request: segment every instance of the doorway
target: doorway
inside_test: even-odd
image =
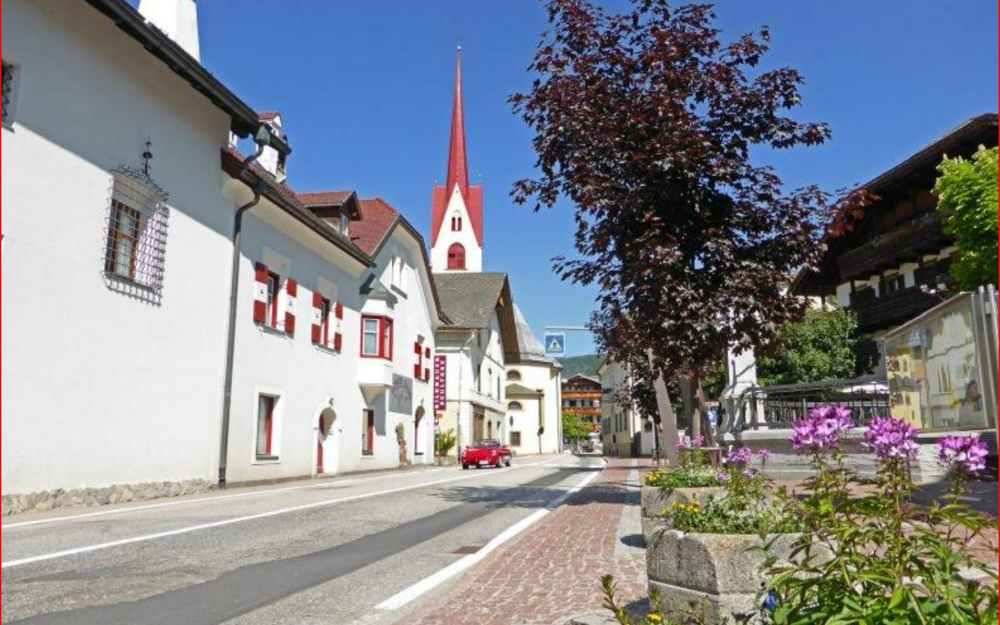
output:
[[[336,468],[333,462],[334,458],[333,439],[334,426],[336,419],[336,414],[330,409],[326,409],[321,413],[317,427],[316,448],[316,458],[315,471],[317,476],[321,476],[327,474],[327,472],[335,472]]]

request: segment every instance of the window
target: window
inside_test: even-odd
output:
[[[348,216],[344,214],[340,214],[338,228],[340,233],[346,236],[350,235],[349,234],[349,225],[350,221]]]
[[[266,306],[267,314],[266,318],[268,325],[273,328],[278,328],[278,316],[281,287],[281,278],[275,273],[269,271],[267,279],[267,289]]]
[[[262,395],[259,397],[256,444],[256,455],[258,460],[266,460],[275,458],[274,436],[275,420],[275,411],[277,399],[270,396]]]
[[[168,215],[165,205],[167,194],[161,189],[144,173],[120,167],[114,174],[111,193],[106,215],[103,257],[103,272],[109,287],[139,295],[139,291],[158,293],[162,291],[164,270]]]
[[[519,402],[515,401],[510,403],[508,406],[508,410],[511,411],[522,411],[523,409],[523,405]]]
[[[362,442],[362,454],[365,456],[374,456],[375,427],[375,410],[366,409],[363,413]]]
[[[387,318],[366,316],[362,318],[362,330],[363,334],[362,347],[362,356],[368,358],[380,358],[388,360],[393,360],[393,336],[394,332],[393,321]]]
[[[905,290],[906,287],[904,275],[898,275],[887,279],[887,293],[894,293]]]
[[[511,432],[510,437],[512,447],[522,447],[522,437],[521,432]]]
[[[14,67],[3,61],[2,68],[2,97],[3,101],[2,122],[9,125],[12,121],[13,105],[12,107],[14,74]]]
[[[321,325],[320,330],[319,343],[323,346],[331,346],[331,335],[330,331],[331,317],[333,312],[330,300],[322,297],[319,308]]]
[[[463,225],[463,221],[461,215],[457,214],[452,217],[451,226],[452,232],[458,232],[462,231]]]
[[[111,220],[106,261],[106,272],[130,280],[135,280],[137,267],[141,216],[137,211],[116,200],[112,200]]]
[[[449,248],[448,255],[448,270],[466,270],[466,253],[465,249],[461,244],[455,243]]]
[[[508,371],[507,376],[507,380],[513,382],[518,382],[522,380],[522,376],[521,376],[520,372],[512,370],[513,371]]]

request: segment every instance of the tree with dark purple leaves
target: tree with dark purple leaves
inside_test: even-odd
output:
[[[733,347],[741,349],[768,344],[778,326],[802,317],[806,303],[787,292],[791,275],[818,262],[824,228],[835,210],[857,211],[854,201],[841,205],[815,185],[790,192],[775,169],[759,163],[761,152],[822,144],[832,136],[827,124],[795,121],[789,112],[801,105],[802,74],[791,68],[763,70],[759,66],[769,50],[769,29],[724,42],[711,5],[674,6],[666,0],[633,0],[627,13],[611,13],[585,0],[546,0],[550,31],[544,34],[530,69],[537,77],[530,92],[512,95],[513,107],[533,131],[539,177],[515,183],[514,201],[541,211],[566,198],[576,206],[576,258],[555,258],[555,270],[564,280],[600,287],[599,308],[592,321],[601,347],[622,363],[646,356],[655,374],[667,380],[681,377],[692,383],[702,415],[705,411],[701,380],[704,367]],[[694,421],[695,434],[701,433],[703,419]]]

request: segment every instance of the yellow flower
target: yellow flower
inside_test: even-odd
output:
[[[650,614],[647,618],[648,622],[651,623],[663,623],[663,621],[662,617],[657,614]]]

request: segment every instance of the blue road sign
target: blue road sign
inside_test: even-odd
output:
[[[566,335],[564,334],[545,334],[545,344],[546,354],[551,357],[560,357],[565,355]]]

